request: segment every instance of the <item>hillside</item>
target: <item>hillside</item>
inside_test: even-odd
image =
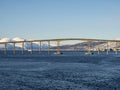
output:
[[[72,45],[64,45],[60,46],[60,49],[69,50],[87,50],[88,48],[88,43],[86,42],[81,42],[83,43],[79,43]],[[107,49],[107,43],[105,42],[92,42],[91,45],[91,50],[95,50],[94,51],[98,50],[98,49],[103,51],[103,50]],[[113,49],[113,50],[117,48],[118,49],[120,49],[120,43],[115,44],[117,43],[115,42],[109,42],[108,45],[108,49]],[[57,49],[57,47],[52,47],[52,49]],[[117,45],[117,46],[116,47],[116,45]]]

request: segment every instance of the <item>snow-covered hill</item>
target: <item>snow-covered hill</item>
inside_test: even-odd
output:
[[[120,47],[120,43],[119,42],[115,43],[117,42],[107,42],[109,43],[105,43],[94,46],[93,49],[96,50],[99,48],[100,50],[104,50],[107,49],[107,45],[108,47],[108,49],[117,49],[115,48],[119,49]]]
[[[18,37],[13,38],[12,39],[10,38],[4,38],[0,39],[0,42],[5,42],[18,41],[25,41],[26,39]],[[32,43],[32,48],[34,49],[38,49],[40,47],[40,43],[39,42],[36,42]],[[24,49],[30,49],[31,45],[31,43],[27,42],[25,43],[24,44]],[[16,43],[15,45],[16,49],[21,49],[22,47],[22,43]],[[48,44],[44,42],[45,43],[41,43],[41,48],[44,48],[42,49],[48,48]],[[7,49],[13,49],[14,47],[15,46],[11,43],[10,43],[8,44],[7,45]],[[5,48],[4,44],[0,44],[0,48],[3,49]]]
[[[0,42],[10,42],[12,40],[9,38],[2,38],[1,40],[0,38]]]

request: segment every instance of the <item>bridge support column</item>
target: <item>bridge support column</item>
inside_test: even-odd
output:
[[[48,41],[48,54],[50,54],[50,41]]]
[[[13,54],[16,54],[16,50],[15,43],[13,43],[14,49],[13,50]]]
[[[22,42],[22,54],[24,54],[24,42]]]
[[[33,52],[33,49],[32,42],[30,42],[30,54],[34,53]]]
[[[116,43],[115,54],[118,54],[117,43],[116,41]]]
[[[115,54],[118,54],[118,51],[117,48]]]
[[[107,48],[106,53],[108,56],[109,52],[109,46],[107,41]]]
[[[57,41],[57,51],[54,53],[57,55],[63,54],[60,52],[60,41]]]
[[[4,55],[8,54],[7,53],[7,43],[3,44],[5,45],[4,51]]]
[[[60,41],[57,41],[57,53],[60,54]]]
[[[41,40],[39,43],[39,55],[41,52]]]
[[[98,54],[100,54],[100,50],[98,46]]]
[[[89,55],[93,54],[91,52],[91,41],[88,41],[88,51],[84,54]]]

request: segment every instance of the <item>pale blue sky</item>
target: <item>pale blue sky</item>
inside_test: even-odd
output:
[[[44,39],[63,38],[90,38],[94,38],[111,39],[120,38],[120,0],[0,0],[0,38],[6,37],[11,38],[16,37],[20,37],[28,39]]]

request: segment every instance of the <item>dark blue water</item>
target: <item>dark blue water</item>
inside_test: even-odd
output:
[[[25,56],[32,56],[30,57],[35,56],[87,56],[85,53],[88,51],[60,51],[64,54],[59,55],[55,55],[55,52],[57,51],[50,51],[48,55],[48,51],[40,51],[42,52],[36,51],[32,51],[32,55],[30,51],[24,51],[24,53],[23,55],[21,51],[16,51],[14,55],[14,52],[12,50],[10,51],[11,50],[7,51],[6,55],[5,56],[4,51],[0,51],[0,56],[4,56],[2,57],[9,56],[20,56],[18,57],[22,56],[20,57]],[[98,52],[96,51],[90,51],[93,53],[92,56],[99,56],[97,55],[102,56],[112,56],[110,55],[115,56],[117,55],[118,56],[120,55],[119,51],[116,55],[116,53],[112,51],[107,54],[107,53],[108,52],[102,51],[98,54]]]
[[[116,56],[115,52],[109,52],[108,56],[105,52],[100,52],[99,56],[97,52],[92,52],[95,54],[91,55],[85,55],[85,51],[62,51],[63,54],[59,55],[55,55],[54,52],[56,51],[50,51],[49,55],[47,51],[43,51],[40,53],[36,51],[33,51],[32,54],[26,50],[23,55],[21,51],[16,51],[16,54],[13,53],[13,51],[7,51],[7,55],[4,55],[4,51],[0,51],[0,90],[119,90],[120,88],[120,54],[119,52]]]

